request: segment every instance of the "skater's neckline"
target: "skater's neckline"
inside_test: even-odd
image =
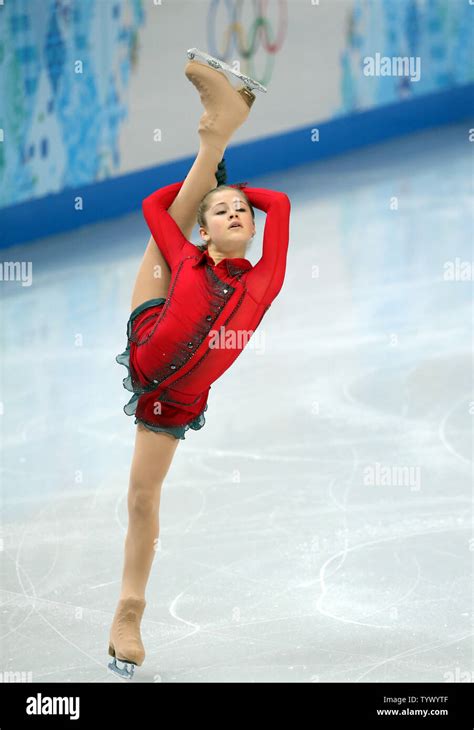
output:
[[[231,273],[230,268],[244,271],[254,268],[248,259],[240,257],[222,259],[216,264],[212,257],[208,254],[207,248],[200,253],[199,259],[193,264],[193,268],[208,262],[212,267],[217,268],[226,266],[230,274]]]

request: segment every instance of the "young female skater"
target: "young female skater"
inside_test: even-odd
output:
[[[185,431],[202,429],[211,384],[232,364],[280,290],[284,280],[289,234],[290,200],[283,192],[240,186],[215,185],[221,173],[225,149],[233,133],[246,120],[255,97],[251,88],[258,88],[257,82],[237,74],[216,59],[197,51],[213,67],[194,59],[186,63],[185,74],[197,89],[205,110],[199,125],[200,146],[198,154],[185,180],[165,186],[143,200],[143,212],[152,234],[136,279],[127,326],[127,348],[115,360],[127,367],[129,373],[122,384],[134,394],[123,410],[129,415],[135,415],[136,433],[128,495],[128,530],[126,538],[121,593],[110,631],[109,653],[114,659],[108,667],[121,676],[132,679],[135,665],[143,664],[145,653],[140,634],[140,624],[146,604],[144,596],[159,533],[159,509],[162,486],[179,442],[185,439]],[[262,257],[254,267],[245,257],[248,244],[255,234],[254,206],[266,212]],[[214,333],[235,334],[232,346],[214,347],[212,343]],[[203,244],[199,248],[189,241],[197,217]],[[245,81],[243,87],[236,89],[219,67],[224,68]]]

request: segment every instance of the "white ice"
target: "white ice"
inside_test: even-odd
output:
[[[142,632],[147,655],[133,682],[420,682],[472,681],[472,555],[472,420],[474,412],[472,351],[473,168],[467,122],[415,134],[328,160],[250,179],[252,185],[286,191],[292,201],[291,235],[285,284],[245,352],[211,389],[205,427],[181,440],[164,487],[160,513],[160,540],[147,590]],[[32,261],[32,286],[3,282],[1,412],[2,443],[1,598],[1,671],[5,682],[12,671],[38,682],[121,682],[107,671],[109,630],[119,593],[127,518],[127,489],[136,426],[121,410],[131,394],[121,386],[127,371],[114,360],[124,349],[132,286],[149,235],[140,212],[116,220],[2,251],[3,261]],[[265,217],[257,212],[257,236],[248,257],[257,262]]]

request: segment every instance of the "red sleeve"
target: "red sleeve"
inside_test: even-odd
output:
[[[260,259],[247,276],[246,283],[248,292],[254,300],[269,306],[281,289],[284,281],[289,240],[289,224],[291,205],[289,198],[285,193],[268,189],[243,187],[243,191],[253,206],[267,213],[266,218],[263,238],[262,255]]]
[[[185,180],[168,185],[157,190],[143,200],[142,205],[143,214],[154,239],[170,268],[174,267],[184,254],[185,244],[192,246],[194,251],[195,246],[188,241],[175,221],[169,214],[167,210],[172,204]]]

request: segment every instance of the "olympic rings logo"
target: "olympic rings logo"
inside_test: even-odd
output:
[[[267,15],[268,7],[268,0],[252,0],[254,19],[250,27],[247,38],[241,20],[245,0],[223,0],[228,11],[229,21],[224,37],[223,48],[218,48],[216,40],[216,33],[217,15],[221,0],[212,0],[209,9],[207,23],[208,46],[210,54],[228,63],[231,58],[232,48],[235,48],[237,56],[243,58],[247,63],[246,74],[254,78],[265,86],[271,76],[274,63],[274,55],[282,46],[286,36],[288,21],[287,0],[278,0],[278,21],[276,37],[274,35]],[[263,78],[259,78],[255,72],[253,59],[261,44],[267,53],[267,59]]]

